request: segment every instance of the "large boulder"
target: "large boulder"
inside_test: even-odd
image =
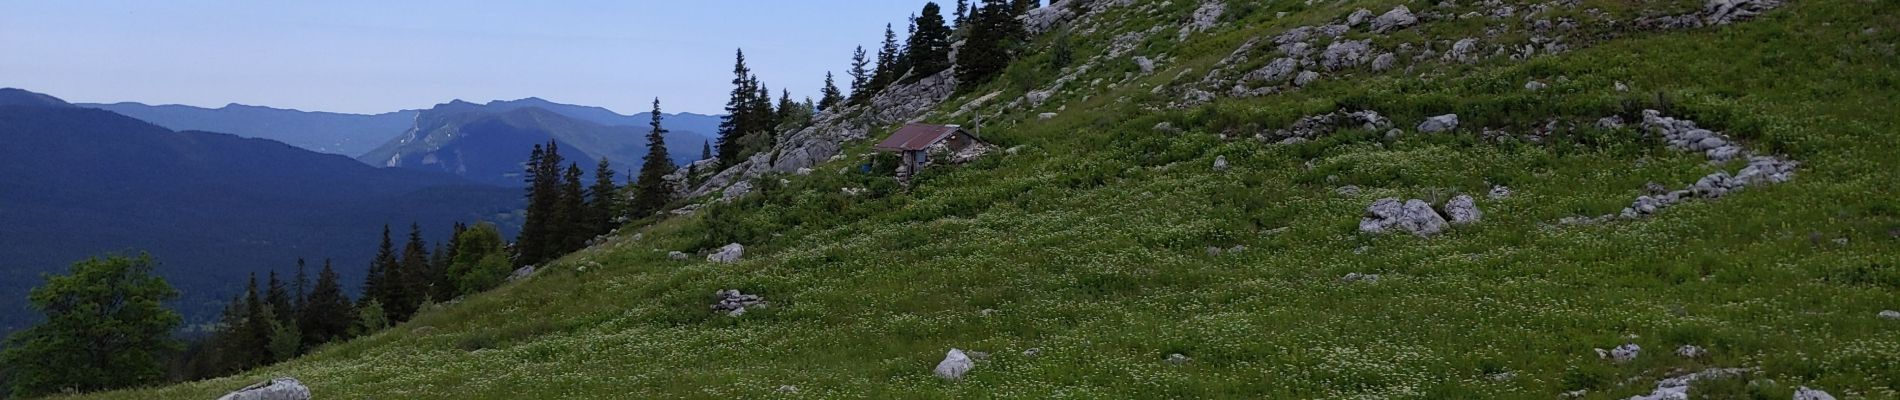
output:
[[[960,349],[952,348],[948,352],[943,360],[935,367],[934,372],[936,376],[943,379],[952,381],[959,380],[970,370],[974,367],[974,361]]]
[[[1386,13],[1378,17],[1372,21],[1372,28],[1375,33],[1383,33],[1411,26],[1418,22],[1417,17],[1413,15],[1409,9],[1403,5],[1399,5]]]
[[[1417,130],[1422,133],[1435,133],[1448,131],[1456,128],[1459,124],[1458,116],[1455,114],[1447,114],[1428,118],[1417,126]]]
[[[1336,41],[1328,45],[1321,55],[1320,65],[1330,71],[1335,71],[1360,65],[1368,61],[1373,57],[1372,53],[1371,40],[1346,40]]]
[[[708,261],[715,263],[735,263],[741,260],[744,254],[745,249],[743,245],[737,243],[733,243],[722,247],[718,250],[708,256]]]
[[[1441,233],[1449,227],[1449,223],[1426,202],[1416,199],[1401,202],[1398,198],[1384,198],[1376,201],[1369,207],[1360,224],[1360,230],[1365,233],[1380,234],[1397,230],[1420,236],[1429,236]]]
[[[287,377],[280,377],[248,386],[220,397],[217,400],[311,400],[311,393],[309,389],[296,379]]]
[[[1468,195],[1460,195],[1455,197],[1444,205],[1444,214],[1449,217],[1452,224],[1461,225],[1479,222],[1482,217],[1482,213],[1477,206],[1474,198]]]

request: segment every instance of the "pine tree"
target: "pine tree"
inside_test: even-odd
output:
[[[942,18],[940,6],[933,2],[929,2],[922,8],[922,16],[915,20],[915,32],[909,39],[905,58],[912,72],[911,81],[934,75],[950,67],[950,60],[949,56],[951,31]]]
[[[429,284],[433,279],[428,261],[428,250],[422,236],[419,224],[412,224],[412,228],[399,260],[398,274],[393,274],[401,283],[393,294],[385,303],[388,312],[392,321],[406,321],[417,312],[431,290]]]
[[[384,302],[395,297],[395,293],[400,285],[400,281],[391,277],[399,277],[400,269],[394,245],[390,235],[390,227],[386,224],[383,228],[382,241],[377,255],[372,262],[365,279],[363,302],[373,301]]]
[[[875,92],[887,88],[903,72],[896,69],[900,67],[899,58],[901,54],[896,37],[891,25],[887,24],[884,36],[884,41],[879,51],[875,71],[871,79],[870,88]]]
[[[548,256],[550,260],[561,255],[584,248],[586,242],[595,236],[589,233],[587,215],[585,193],[583,187],[583,170],[575,163],[570,163],[562,175],[559,210],[556,214],[561,217],[558,231],[561,235],[561,247]],[[392,321],[402,321],[393,318]]]
[[[672,190],[663,177],[674,169],[666,148],[663,143],[663,135],[668,132],[663,126],[660,114],[661,102],[656,98],[653,105],[653,117],[648,138],[648,152],[645,156],[639,175],[636,181],[631,209],[633,215],[643,217],[660,211],[672,199]]]
[[[279,279],[278,274],[274,271],[270,271],[265,299],[268,306],[279,324],[295,324],[292,308],[293,302],[286,284]]]
[[[622,201],[619,187],[615,184],[613,168],[607,158],[602,158],[597,165],[594,184],[588,189],[589,197],[589,230],[597,235],[608,233],[616,227],[615,221],[621,213],[622,207]],[[654,145],[650,131],[648,147]],[[656,109],[653,118],[661,118]],[[663,140],[657,145],[663,149],[665,145]]]
[[[356,315],[355,307],[344,292],[337,274],[329,260],[325,260],[324,265],[306,303],[298,323],[303,332],[302,338],[306,349],[312,348],[325,343],[347,339]]]
[[[858,104],[868,99],[874,91],[870,86],[871,73],[867,68],[870,62],[865,51],[861,45],[854,50],[851,67],[849,74],[852,79],[850,83],[851,94],[849,98],[852,103]]]
[[[1007,0],[985,0],[984,5],[977,9],[972,17],[972,28],[957,58],[957,73],[961,88],[973,88],[992,79],[1004,69],[1012,59],[1012,50],[1025,34],[1021,21],[1015,17],[1014,6]]]
[[[750,69],[746,65],[742,48],[737,54],[734,70],[733,91],[725,109],[726,115],[721,117],[719,128],[718,147],[720,164],[729,166],[738,163],[743,157],[743,147],[740,143],[744,136],[751,132],[745,131],[753,126],[749,125],[757,90],[752,86],[756,83]]]
[[[829,110],[843,102],[844,98],[839,88],[836,86],[834,77],[832,73],[828,71],[826,75],[823,88],[821,90],[821,97],[816,106],[818,111],[824,111]]]

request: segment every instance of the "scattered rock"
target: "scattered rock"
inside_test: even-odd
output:
[[[1314,71],[1302,71],[1293,79],[1293,84],[1297,86],[1304,86],[1315,81],[1319,78],[1319,74]]]
[[[1458,116],[1455,114],[1447,114],[1438,116],[1431,117],[1418,125],[1417,130],[1423,133],[1435,133],[1448,131],[1456,128],[1459,124]]]
[[[1173,126],[1170,122],[1161,122],[1156,124],[1153,128],[1153,130],[1160,133],[1173,134],[1180,133],[1181,131]]]
[[[1363,40],[1347,40],[1337,41],[1328,45],[1321,55],[1320,65],[1330,71],[1334,71],[1357,66],[1363,64],[1372,58],[1371,39]]]
[[[1051,112],[1049,113],[1042,113],[1038,115],[1038,119],[1046,121],[1046,120],[1050,120],[1054,118],[1059,114]]]
[[[1243,245],[1236,245],[1227,249],[1226,252],[1228,254],[1238,254],[1247,250],[1247,247]]]
[[[800,389],[796,386],[792,385],[780,385],[776,390],[781,393],[798,393]]]
[[[710,307],[717,312],[722,312],[732,317],[739,317],[746,313],[748,308],[765,308],[770,305],[762,296],[751,294],[745,294],[736,289],[715,291],[715,295],[720,299]]]
[[[1400,5],[1373,20],[1372,23],[1372,30],[1376,33],[1385,33],[1392,30],[1401,29],[1416,24],[1418,20],[1407,7]]]
[[[675,261],[686,261],[691,257],[687,254],[679,251],[672,251],[668,253],[668,259]]]
[[[1350,197],[1355,197],[1361,194],[1361,189],[1354,185],[1347,185],[1336,189],[1335,193],[1341,196]]]
[[[1631,343],[1618,346],[1610,350],[1596,349],[1600,358],[1609,359],[1618,363],[1624,363],[1632,361],[1639,355],[1641,349],[1639,345]]]
[[[1223,156],[1217,156],[1212,166],[1213,170],[1219,172],[1223,172],[1227,170],[1229,165],[1227,159]]]
[[[1374,18],[1374,14],[1372,11],[1365,9],[1358,9],[1346,17],[1346,25],[1354,27],[1358,26]]]
[[[1650,394],[1631,397],[1627,400],[1686,400],[1690,398],[1688,392],[1693,382],[1699,380],[1729,378],[1737,377],[1749,371],[1748,369],[1734,368],[1724,369],[1717,368],[1673,378],[1669,378],[1658,381],[1656,389]]]
[[[1533,80],[1526,83],[1524,87],[1528,90],[1533,91],[1540,91],[1548,87],[1548,85],[1538,81]]]
[[[952,348],[934,370],[934,374],[941,379],[953,381],[960,380],[968,371],[974,367],[974,361],[969,357],[960,349]]]
[[[1477,40],[1473,38],[1464,38],[1454,43],[1449,51],[1446,52],[1444,57],[1448,60],[1463,62],[1470,62],[1475,60]]]
[[[707,257],[708,261],[715,263],[736,263],[742,259],[744,252],[744,246],[737,243],[732,243],[721,248]]]
[[[1706,22],[1711,25],[1721,25],[1748,19],[1781,5],[1779,0],[1710,0],[1705,6]]]
[[[1381,53],[1372,60],[1372,67],[1374,71],[1385,71],[1391,68],[1396,63],[1396,56],[1392,53]]]
[[[1900,320],[1900,311],[1890,310],[1885,310],[1878,313],[1878,316],[1883,319],[1892,320]]]
[[[1705,348],[1693,345],[1683,345],[1676,350],[1676,354],[1681,357],[1686,358],[1693,359],[1702,357],[1707,353]]]
[[[535,266],[530,265],[528,266],[524,266],[515,270],[505,279],[510,282],[522,280],[532,276],[536,271]]]
[[[1217,257],[1222,253],[1223,249],[1215,246],[1209,246],[1206,250],[1207,255],[1211,257]]]
[[[1363,274],[1355,272],[1345,275],[1342,279],[1343,282],[1352,283],[1356,282],[1375,283],[1382,277],[1378,274]]]
[[[1179,366],[1180,365],[1184,365],[1191,362],[1191,358],[1179,353],[1175,353],[1168,355],[1165,361],[1170,364]]]
[[[1496,382],[1502,382],[1509,381],[1516,378],[1516,374],[1511,371],[1504,371],[1488,375],[1487,376],[1488,379]]]
[[[287,377],[280,377],[248,386],[220,397],[217,400],[311,400],[311,393],[309,389],[296,379]]]
[[[800,175],[811,175],[814,171],[810,168],[798,168],[795,172],[795,174]]]
[[[1041,352],[1040,348],[1032,348],[1025,350],[1021,353],[1024,357],[1033,358],[1038,357]]]
[[[1626,92],[1630,89],[1626,84],[1620,81],[1616,81],[1614,84],[1614,90],[1618,92]]]
[[[1798,388],[1793,397],[1794,400],[1836,400],[1833,396],[1824,391],[1809,388],[1804,386]]]
[[[1477,206],[1474,199],[1468,195],[1459,195],[1448,201],[1444,206],[1444,214],[1450,217],[1450,223],[1457,225],[1461,225],[1479,222],[1482,217],[1482,212]]]
[[[1138,56],[1133,58],[1133,60],[1144,75],[1153,73],[1157,67],[1154,61],[1144,56]]]
[[[1499,185],[1494,187],[1489,191],[1488,197],[1493,200],[1500,200],[1508,198],[1513,195],[1512,189],[1505,186]]]
[[[1024,96],[1032,105],[1039,105],[1048,100],[1052,95],[1052,93],[1045,91],[1031,91]]]
[[[1360,230],[1365,233],[1378,234],[1394,230],[1408,232],[1421,237],[1434,235],[1443,232],[1448,226],[1448,222],[1434,210],[1429,204],[1417,199],[1402,202],[1396,198],[1386,198],[1375,201],[1368,209],[1360,224]]]

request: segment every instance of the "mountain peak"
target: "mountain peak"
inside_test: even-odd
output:
[[[52,96],[16,88],[0,88],[0,106],[26,106],[49,107],[73,107],[70,103]]]

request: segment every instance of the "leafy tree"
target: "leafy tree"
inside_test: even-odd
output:
[[[755,87],[757,83],[745,61],[743,50],[737,52],[734,70],[735,77],[732,83],[734,87],[719,126],[719,158],[721,165],[733,165],[742,160],[745,154],[740,142],[752,126],[749,120],[754,114],[755,97],[758,93]]]
[[[940,8],[935,2],[929,2],[923,7],[921,16],[914,20],[915,33],[909,36],[905,59],[911,71],[910,80],[913,81],[934,75],[950,67],[950,39],[952,33],[942,17]]]
[[[838,87],[836,86],[834,77],[832,73],[828,71],[826,75],[823,88],[821,90],[821,98],[817,104],[816,110],[820,111],[829,110],[840,104],[844,101],[843,95]]]
[[[46,276],[44,284],[31,290],[28,299],[32,308],[44,314],[45,321],[9,336],[5,350],[0,353],[0,369],[6,369],[11,394],[16,397],[32,397],[55,393],[70,388],[85,392],[129,387],[159,382],[165,375],[159,355],[181,348],[169,333],[183,322],[178,313],[165,307],[162,303],[177,298],[178,292],[154,272],[154,262],[147,254],[134,258],[118,256],[90,259],[73,264],[68,274]]]
[[[466,295],[489,289],[499,285],[511,271],[506,255],[506,246],[498,229],[492,224],[480,223],[458,234],[455,239],[458,251],[450,265],[450,275],[454,276],[458,294]]]
[[[852,103],[860,103],[869,99],[874,91],[870,86],[870,81],[873,73],[867,69],[870,62],[867,58],[867,54],[862,46],[858,46],[854,52],[851,67],[849,74],[852,79],[850,83],[851,94],[849,98]]]
[[[271,333],[266,347],[272,359],[280,362],[294,358],[302,353],[302,339],[299,327],[294,324],[286,324],[272,320],[269,324],[271,328]]]
[[[358,313],[352,331],[352,336],[363,336],[386,329],[391,325],[381,303],[371,299],[369,302],[358,308]]]
[[[615,220],[621,215],[623,202],[619,187],[614,182],[614,172],[610,162],[604,156],[597,165],[594,184],[588,189],[589,199],[588,209],[590,213],[588,219],[590,224],[589,230],[596,234],[604,234],[613,230],[616,226]],[[653,146],[652,134],[649,133],[649,147]],[[657,119],[661,117],[656,109],[653,117]],[[664,150],[665,146],[663,139],[658,145]]]
[[[660,101],[656,98],[653,105],[653,116],[648,137],[648,152],[645,156],[638,178],[635,183],[631,212],[633,216],[643,217],[660,211],[672,199],[672,189],[663,177],[675,169],[671,161],[663,141],[664,135],[669,131],[663,128]]]
[[[329,260],[325,260],[324,265],[311,292],[298,322],[305,348],[312,348],[321,344],[348,338],[357,314],[354,305],[343,290],[338,275]]]

